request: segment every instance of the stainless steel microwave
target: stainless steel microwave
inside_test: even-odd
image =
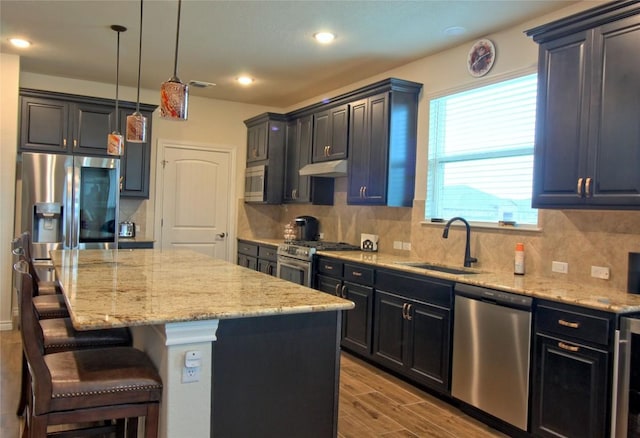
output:
[[[245,175],[245,187],[244,198],[245,202],[264,202],[266,194],[265,186],[267,169],[265,165],[259,165],[246,168]]]

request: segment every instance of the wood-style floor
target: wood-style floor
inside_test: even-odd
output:
[[[380,437],[390,438],[411,437],[440,437],[444,438],[461,437],[470,438],[503,437],[506,436],[464,414],[454,407],[348,354],[342,354],[338,436],[342,438],[357,438]],[[20,423],[15,414],[18,396],[21,347],[19,332],[15,331],[0,331],[0,438],[19,438]]]

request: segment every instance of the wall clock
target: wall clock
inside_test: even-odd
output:
[[[479,77],[483,76],[489,72],[493,65],[495,60],[495,48],[492,42],[487,39],[481,39],[473,44],[468,54],[467,63],[468,70],[471,75],[475,77]]]

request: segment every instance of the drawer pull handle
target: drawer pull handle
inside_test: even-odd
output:
[[[341,296],[340,291],[340,284],[338,284],[340,283],[336,284],[335,289],[335,295],[339,297]]]
[[[570,345],[563,342],[558,342],[558,347],[565,350],[573,352],[577,352],[579,351],[579,347]]]
[[[342,298],[347,298],[347,286],[343,285],[341,289],[342,289],[342,295],[341,293]]]
[[[333,270],[333,267],[329,265],[325,265],[324,268],[324,269],[329,270]]]
[[[561,319],[557,321],[559,325],[571,328],[577,329],[580,327],[580,323],[576,322],[571,322]]]
[[[352,274],[353,276],[357,277],[361,277],[362,275],[362,273],[357,271],[353,271]]]
[[[583,178],[578,178],[577,187],[577,193],[581,198],[583,195],[583,190],[582,192],[583,182]]]

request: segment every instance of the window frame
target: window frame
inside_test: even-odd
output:
[[[427,96],[428,110],[428,124],[429,128],[428,137],[426,176],[424,221],[419,222],[423,225],[441,226],[450,218],[431,217],[427,208],[429,197],[434,195],[430,182],[433,177],[435,184],[441,185],[445,173],[441,171],[431,175],[434,169],[442,168],[446,163],[467,162],[477,159],[505,158],[532,155],[535,153],[535,126],[534,130],[534,140],[531,147],[515,147],[506,151],[495,151],[484,153],[474,152],[464,153],[438,159],[437,163],[432,163],[432,154],[431,143],[434,136],[432,127],[439,122],[431,118],[431,102],[441,98],[489,86],[532,75],[539,75],[537,67],[533,66],[528,68],[521,69],[472,82],[456,87],[438,91]],[[537,211],[537,223],[518,223],[514,225],[501,221],[491,222],[475,220],[467,221],[475,227],[493,229],[527,231],[541,231],[540,220],[540,210]],[[437,198],[434,202],[440,202]]]

